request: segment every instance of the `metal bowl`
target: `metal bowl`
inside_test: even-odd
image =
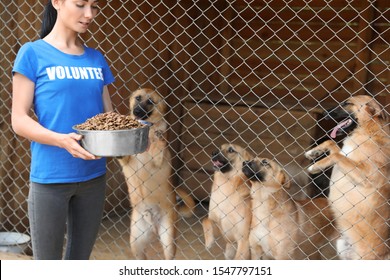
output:
[[[28,244],[30,241],[30,236],[27,235],[22,233],[14,232],[0,232],[0,251],[3,252],[8,252],[21,254],[22,253],[28,248]]]
[[[73,127],[73,129],[83,136],[80,142],[82,147],[95,156],[108,157],[117,157],[136,154],[144,152],[148,145],[148,137],[150,125],[147,124],[138,128],[119,130],[80,130]]]

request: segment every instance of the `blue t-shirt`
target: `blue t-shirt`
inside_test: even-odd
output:
[[[12,73],[17,72],[25,76],[35,83],[34,104],[34,111],[41,125],[55,132],[64,133],[74,132],[72,126],[78,124],[95,115],[104,111],[102,95],[104,86],[113,82],[114,78],[104,57],[99,51],[85,46],[83,55],[71,55],[62,52],[43,40],[37,41],[24,44],[18,52]],[[70,183],[86,181],[105,174],[106,170],[106,162],[104,158],[97,160],[84,160],[74,157],[66,150],[58,147],[32,142],[31,147],[32,158],[31,165],[30,180],[37,183]]]

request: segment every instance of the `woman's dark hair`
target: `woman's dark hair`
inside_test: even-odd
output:
[[[57,11],[53,6],[51,0],[49,0],[44,9],[43,17],[42,22],[41,30],[40,34],[40,38],[42,39],[48,35],[51,31],[53,28],[57,18]]]

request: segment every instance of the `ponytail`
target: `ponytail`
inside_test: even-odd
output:
[[[41,30],[40,34],[40,38],[42,39],[48,35],[51,31],[53,28],[57,18],[57,10],[53,7],[52,2],[51,0],[48,0],[48,2],[45,7],[43,15]]]

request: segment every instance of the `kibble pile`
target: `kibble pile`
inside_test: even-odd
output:
[[[145,126],[129,116],[123,115],[113,112],[107,112],[105,113],[98,114],[91,118],[87,119],[84,123],[76,125],[75,128],[79,130],[113,130],[132,129],[137,128]]]

